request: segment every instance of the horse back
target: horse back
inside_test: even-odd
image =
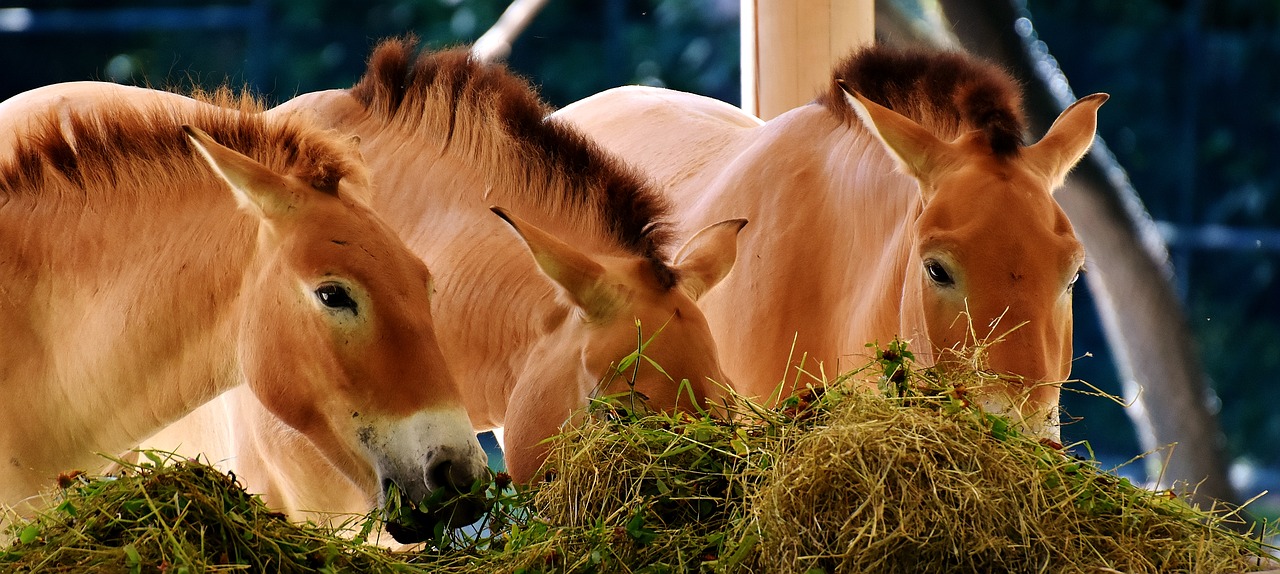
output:
[[[686,202],[695,200],[697,191],[706,187],[707,179],[715,175],[715,166],[725,166],[749,144],[753,133],[763,124],[760,120],[731,105],[708,97],[666,89],[641,86],[626,86],[605,91],[574,103],[553,114],[551,118],[569,122],[589,135],[607,151],[639,168],[677,203],[677,211],[684,211]]]

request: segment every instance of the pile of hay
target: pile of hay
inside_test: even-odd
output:
[[[117,460],[124,468],[120,475],[92,478],[76,472],[59,477],[59,490],[50,496],[55,504],[35,518],[12,526],[13,544],[0,551],[0,571],[42,573],[195,572],[272,572],[287,573],[424,571],[403,569],[404,559],[378,547],[356,542],[315,526],[289,523],[282,514],[270,511],[258,498],[247,494],[234,478],[200,462],[168,460],[158,453],[145,452],[151,460],[138,465]]]
[[[573,572],[638,570],[744,572],[1101,572],[1243,572],[1271,559],[1262,534],[1240,535],[1238,513],[1224,507],[1202,512],[1172,492],[1150,492],[1069,453],[1063,446],[1017,433],[1008,420],[973,409],[964,397],[987,379],[979,372],[915,371],[905,346],[896,341],[867,367],[832,383],[825,392],[793,398],[776,411],[747,406],[747,425],[686,416],[603,416],[560,437],[546,466],[552,479],[536,492],[536,513],[554,535],[515,559],[518,567],[536,572],[542,563]],[[878,377],[882,394],[854,391],[852,381]],[[606,415],[618,412],[605,404]]]
[[[910,353],[896,341],[856,377],[880,379],[883,395],[853,390],[847,378],[833,382],[824,393],[807,392],[772,410],[743,403],[733,423],[709,416],[634,413],[629,400],[598,400],[589,421],[556,439],[540,485],[512,490],[501,474],[488,491],[492,507],[480,531],[447,533],[423,551],[394,555],[314,527],[289,524],[244,493],[231,479],[197,463],[145,464],[109,481],[70,477],[57,506],[12,532],[21,539],[0,554],[0,570],[23,572],[325,571],[382,572],[975,572],[1008,571],[1242,572],[1258,568],[1273,548],[1232,528],[1236,515],[1225,510],[1200,511],[1175,494],[1143,490],[1054,445],[1018,434],[1006,420],[968,407],[965,389],[981,383],[975,375],[912,370]]]

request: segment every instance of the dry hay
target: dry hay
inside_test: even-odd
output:
[[[1013,431],[1008,421],[968,407],[965,395],[982,382],[981,374],[914,371],[903,345],[895,342],[864,370],[831,383],[826,391],[794,396],[775,411],[744,403],[725,406],[739,413],[731,422],[705,414],[647,414],[627,396],[596,401],[589,419],[555,439],[544,482],[529,488],[511,489],[501,474],[487,492],[492,506],[481,531],[443,533],[424,551],[394,555],[314,526],[290,524],[242,491],[233,479],[189,460],[163,466],[157,458],[107,480],[68,475],[51,508],[35,519],[12,527],[17,541],[0,552],[0,570],[22,572],[505,572],[526,574],[536,572],[1234,572],[1255,569],[1273,548],[1232,529],[1237,515],[1222,508],[1203,513],[1172,493],[1146,491],[1050,443],[1041,443]],[[879,379],[886,396],[854,390],[851,377]]]
[[[762,533],[759,560],[767,571],[820,569],[827,572],[1095,572],[1104,567],[1127,572],[1228,572],[1248,570],[1254,563],[1235,533],[1207,526],[1211,522],[1172,495],[1148,492],[1050,446],[1012,434],[997,439],[979,417],[957,417],[924,407],[905,408],[880,397],[858,394],[847,397],[832,413],[829,425],[801,439],[773,471],[753,498],[750,512]]]
[[[544,556],[566,571],[608,571],[839,572],[1001,572],[1238,572],[1257,569],[1272,548],[1250,536],[1238,534],[1238,509],[1193,509],[1179,494],[1144,490],[1053,443],[1018,434],[1008,420],[971,407],[965,397],[991,378],[977,371],[914,370],[905,345],[895,342],[866,367],[829,384],[827,392],[794,397],[775,411],[747,405],[739,423],[657,414],[638,418],[625,412],[617,401],[604,405],[593,422],[568,432],[556,445],[547,466],[553,479],[542,486],[535,500],[539,517],[562,531],[555,544],[543,545]],[[856,381],[877,378],[883,395],[855,390]],[[614,544],[601,545],[612,531]],[[536,558],[520,564],[535,568]]]

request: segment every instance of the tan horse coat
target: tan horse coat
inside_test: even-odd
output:
[[[725,283],[700,302],[717,339],[726,371],[741,391],[764,399],[816,381],[798,370],[829,376],[865,361],[867,343],[906,337],[925,362],[978,341],[1004,339],[987,351],[988,367],[1003,377],[981,400],[999,411],[1022,411],[1031,430],[1056,437],[1057,382],[1069,376],[1071,340],[1070,287],[1083,263],[1083,252],[1067,219],[1050,195],[1093,140],[1096,110],[1106,96],[1090,96],[1067,110],[1039,145],[1021,146],[1022,123],[1016,86],[1000,71],[959,55],[903,54],[875,49],[856,54],[835,71],[831,88],[816,101],[763,123],[723,103],[695,95],[654,88],[628,87],[603,92],[562,109],[552,117],[569,121],[657,180],[675,204],[682,237],[723,217],[745,217],[753,223],[741,239],[743,256]],[[875,102],[846,92],[841,85],[872,95]]]
[[[187,100],[134,99],[129,88],[93,106],[63,105],[98,87],[79,84],[28,92],[0,105],[4,155],[0,162],[0,327],[8,340],[0,351],[0,446],[0,502],[13,506],[53,483],[59,472],[102,467],[98,453],[119,453],[222,392],[242,386],[261,399],[269,416],[305,436],[312,448],[371,498],[390,482],[417,497],[439,488],[464,489],[483,471],[483,456],[460,407],[457,385],[444,364],[426,305],[429,273],[368,205],[368,175],[351,145],[292,118],[270,119]],[[456,506],[428,520],[472,520],[475,507]],[[252,109],[250,100],[223,100],[224,106]],[[215,144],[216,138],[244,151],[249,157]]]
[[[687,379],[693,396],[715,399],[726,382],[708,327],[694,300],[713,287],[731,268],[741,219],[711,224],[672,256],[664,201],[639,178],[571,130],[542,120],[548,111],[525,84],[499,67],[477,65],[461,51],[415,56],[412,42],[387,42],[372,56],[369,72],[355,88],[302,95],[273,110],[272,114],[298,113],[341,132],[357,135],[375,176],[374,204],[419,256],[430,263],[436,277],[433,313],[446,357],[462,384],[468,411],[477,430],[501,429],[508,469],[518,481],[531,480],[546,451],[541,444],[592,396],[623,391],[634,375],[636,388],[658,408],[675,408],[680,381]],[[252,488],[289,494],[288,509],[350,512],[359,506],[304,450],[280,441],[278,430],[258,423],[253,399],[228,395],[185,428],[173,428],[150,444],[198,450],[230,459]],[[611,376],[618,361],[656,333],[645,352],[666,374],[640,360],[638,369]],[[226,431],[230,419],[235,437],[218,445],[208,439]],[[273,468],[245,470],[263,460]],[[693,399],[684,395],[679,401],[687,409]]]

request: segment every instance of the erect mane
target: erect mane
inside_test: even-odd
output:
[[[383,41],[371,56],[366,73],[349,92],[369,110],[410,131],[431,135],[485,169],[513,171],[504,187],[528,193],[521,198],[567,219],[589,222],[620,248],[653,261],[661,283],[670,288],[675,278],[662,262],[672,236],[667,224],[668,204],[637,172],[605,152],[579,131],[559,121],[543,121],[552,110],[538,98],[532,86],[500,65],[477,62],[463,49],[417,54],[417,39],[403,38]]]
[[[1015,155],[1022,145],[1022,135],[1026,127],[1019,86],[1006,72],[992,64],[961,53],[948,52],[900,51],[882,47],[869,47],[856,52],[837,65],[833,73],[833,80],[840,80],[865,97],[916,121],[941,138],[949,140],[971,130],[984,132],[996,156]],[[857,120],[839,85],[834,81],[830,89],[818,97],[818,102],[851,123]]]
[[[147,193],[162,194],[179,185],[155,185],[155,181],[186,181],[193,177],[212,177],[206,163],[192,149],[181,126],[191,125],[207,132],[216,142],[253,158],[276,172],[293,175],[320,190],[333,191],[340,180],[355,174],[366,177],[357,155],[327,133],[296,118],[268,119],[262,115],[263,105],[253,97],[221,89],[210,94],[195,94],[202,103],[194,114],[164,98],[134,106],[112,98],[88,110],[63,111],[53,107],[31,121],[26,131],[15,135],[15,152],[0,163],[0,192],[10,197],[27,196],[54,201],[57,194],[76,193],[87,202],[98,196],[123,200],[122,190],[130,180],[139,183],[128,186],[135,198]]]

